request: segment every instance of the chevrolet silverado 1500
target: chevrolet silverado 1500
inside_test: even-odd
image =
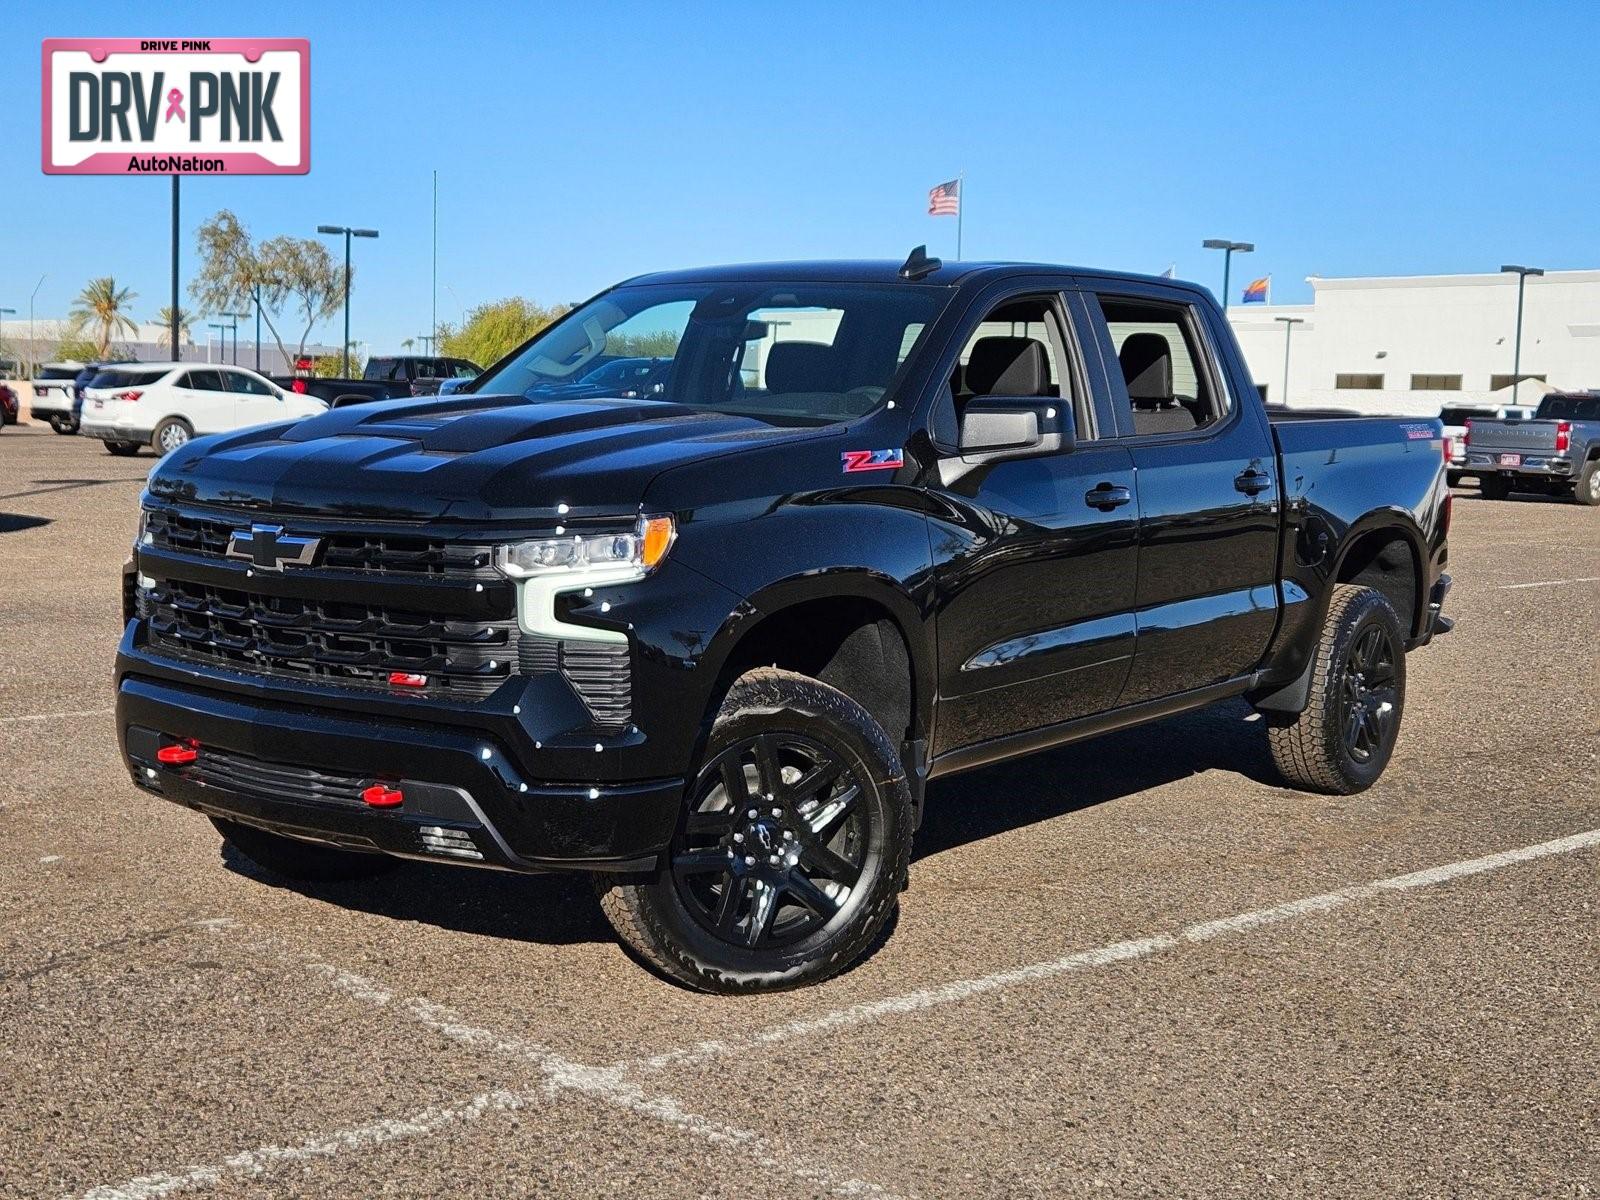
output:
[[[1408,655],[1442,630],[1449,500],[1438,421],[1268,418],[1226,321],[1207,292],[1173,280],[1028,264],[941,264],[918,251],[904,263],[777,263],[636,277],[583,304],[486,372],[470,394],[356,407],[188,443],[159,463],[143,497],[115,682],[120,743],[136,785],[208,816],[241,854],[287,877],[362,877],[402,857],[515,871],[590,871],[617,933],[661,973],[708,991],[778,988],[821,980],[859,957],[885,926],[908,876],[912,841],[930,780],[1238,696],[1257,706],[1281,773],[1306,791],[1347,794],[1372,785],[1393,753],[1404,707]],[[643,344],[673,364],[659,395],[549,399],[550,391]]]

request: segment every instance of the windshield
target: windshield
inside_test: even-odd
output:
[[[949,290],[905,284],[893,287],[754,282],[727,284],[646,285],[616,289],[580,308],[484,373],[472,389],[480,394],[517,393],[534,400],[570,397],[572,384],[634,390],[640,372],[650,375],[649,397],[705,411],[734,413],[777,424],[824,424],[856,418],[879,407],[913,349],[948,299]]]
[[[1464,426],[1469,419],[1481,419],[1491,417],[1495,414],[1492,409],[1477,407],[1447,407],[1441,410],[1440,419],[1442,424],[1448,426]]]
[[[1560,395],[1546,396],[1536,412],[1539,419],[1593,420],[1600,420],[1600,396]]]

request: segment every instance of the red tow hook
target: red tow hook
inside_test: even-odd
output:
[[[403,792],[397,788],[392,788],[385,784],[379,783],[362,790],[361,797],[364,803],[371,807],[384,808],[396,807],[402,804],[404,799]]]
[[[178,743],[161,747],[156,754],[157,762],[170,766],[187,765],[197,760],[199,744],[195,739],[186,739]]]

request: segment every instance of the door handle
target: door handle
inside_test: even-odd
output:
[[[1234,482],[1236,489],[1242,493],[1253,496],[1265,491],[1272,487],[1273,481],[1270,474],[1254,467],[1250,467],[1236,477]]]
[[[1086,504],[1101,511],[1109,511],[1131,502],[1132,494],[1128,487],[1102,482],[1097,487],[1086,492],[1085,497]]]

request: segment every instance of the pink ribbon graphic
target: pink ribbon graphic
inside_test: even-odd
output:
[[[168,94],[169,105],[163,122],[168,122],[176,116],[181,122],[187,119],[182,106],[183,94],[180,89],[174,88]]]

